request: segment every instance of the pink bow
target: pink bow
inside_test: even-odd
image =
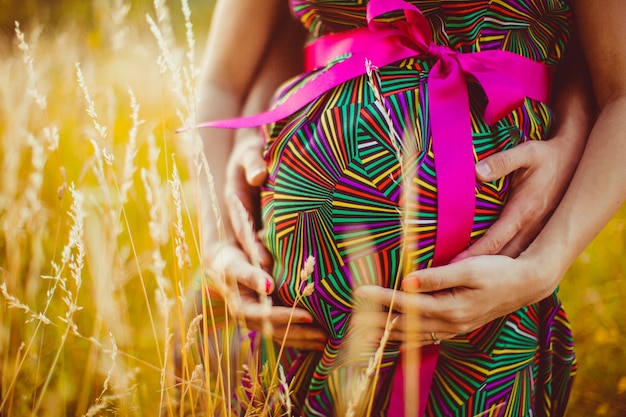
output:
[[[203,123],[196,127],[237,128],[259,126],[287,118],[331,89],[366,72],[365,61],[369,60],[375,67],[383,67],[406,58],[423,57],[437,58],[428,76],[429,110],[437,173],[438,201],[438,222],[433,265],[443,265],[468,246],[472,227],[475,202],[475,184],[473,151],[467,80],[476,80],[482,87],[488,100],[484,116],[487,123],[492,124],[521,105],[526,97],[547,102],[550,82],[550,70],[543,64],[508,51],[494,50],[469,53],[460,53],[448,47],[435,44],[432,39],[431,28],[419,9],[403,0],[370,0],[367,7],[368,27],[323,36],[307,46],[305,53],[307,70],[324,67],[334,59],[338,62],[324,69],[285,101],[268,111],[251,116]],[[382,23],[374,20],[385,13],[402,10],[405,18],[391,23]]]
[[[436,59],[428,75],[429,111],[437,173],[438,201],[438,222],[433,265],[445,264],[468,246],[472,229],[475,204],[475,174],[467,80],[476,80],[482,87],[488,100],[484,115],[486,123],[492,124],[520,106],[526,96],[541,101],[547,101],[550,82],[550,71],[545,65],[511,52],[496,50],[468,53],[461,53],[433,42],[430,25],[419,9],[403,0],[370,0],[367,10],[368,27],[322,37],[308,46],[305,57],[307,66],[311,69],[323,66],[332,60],[349,53],[349,57],[337,63],[313,81],[321,84],[330,80],[342,82],[365,72],[364,63],[367,58],[378,68],[406,58],[427,57]],[[374,20],[385,13],[402,10],[405,18],[391,23],[382,23]]]

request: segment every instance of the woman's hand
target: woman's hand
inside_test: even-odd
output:
[[[353,314],[351,320],[354,335],[358,335],[359,340],[375,344],[379,344],[386,329],[389,329],[389,341],[401,342],[400,350],[418,347],[439,342],[454,337],[456,333],[438,332],[434,336],[423,327],[418,319],[414,316],[417,311],[411,307],[412,300],[400,291],[396,291],[396,297],[392,303],[392,299],[394,290],[378,286],[362,286],[355,291],[355,296],[378,303],[380,308],[375,311],[368,311],[356,310]],[[392,304],[394,309],[391,314],[383,310],[383,306],[388,307]]]
[[[262,243],[256,231],[262,229],[260,206],[260,187],[265,181],[267,176],[266,165],[262,155],[263,141],[257,129],[247,129],[237,133],[235,144],[228,162],[225,176],[224,195],[231,225],[238,243],[249,256],[258,256],[260,265],[266,270],[270,270],[272,266],[272,257]]]
[[[543,227],[560,201],[576,168],[582,149],[571,138],[561,135],[546,141],[531,141],[523,143],[516,147],[487,157],[475,166],[478,179],[486,182],[496,180],[513,172],[513,178],[511,194],[499,218],[486,232],[482,237],[466,250],[457,256],[455,260],[463,259],[471,256],[497,254],[516,257],[527,247]]]
[[[426,269],[414,272],[405,277],[402,288],[404,292],[398,291],[394,294],[394,290],[373,286],[364,286],[357,289],[355,295],[389,307],[393,304],[393,311],[401,313],[404,320],[417,321],[417,340],[428,343],[432,338],[431,332],[435,334],[437,339],[444,340],[458,334],[469,332],[495,319],[546,297],[555,289],[545,283],[554,281],[547,280],[541,275],[539,267],[522,256],[516,260],[506,256],[488,255],[467,258],[449,265]],[[400,340],[411,335],[395,335]],[[403,326],[395,326],[401,330]]]
[[[260,213],[259,187],[266,179],[266,166],[261,154],[263,141],[256,129],[238,132],[235,145],[227,166],[225,189],[229,218],[237,240],[236,244],[224,244],[219,249],[218,256],[212,256],[212,263],[218,271],[223,271],[228,282],[237,282],[241,301],[241,313],[248,329],[262,331],[265,319],[273,326],[273,337],[276,342],[285,346],[303,349],[323,349],[327,336],[321,327],[314,324],[313,316],[306,309],[277,306],[271,306],[268,316],[264,316],[264,311],[260,302],[260,294],[270,295],[274,289],[274,281],[267,271],[271,270],[273,259],[262,244],[255,229],[260,223],[258,216],[251,222],[247,213]],[[259,266],[254,266],[250,259],[259,257]]]
[[[216,252],[209,267],[211,275],[217,273],[211,271],[222,271],[227,281],[237,283],[239,302],[239,319],[243,319],[247,328],[251,330],[262,331],[264,321],[268,320],[273,328],[273,337],[276,342],[285,346],[311,350],[323,349],[327,337],[322,328],[314,324],[313,316],[306,309],[277,306],[272,306],[267,314],[260,301],[260,294],[269,294],[274,290],[273,283],[270,275],[262,269],[251,264],[247,255],[237,245],[225,244]]]
[[[482,181],[493,181],[514,172],[511,195],[499,218],[475,244],[458,256],[457,260],[471,256],[497,254],[515,257],[525,250],[542,229],[560,202],[578,165],[585,147],[591,127],[595,121],[597,109],[593,94],[589,75],[578,38],[573,36],[566,55],[555,77],[554,98],[551,103],[555,116],[555,124],[551,139],[544,141],[529,141],[509,150],[497,153],[482,160],[476,166],[477,178]]]
[[[538,233],[558,204],[568,185],[580,155],[568,149],[566,138],[557,137],[547,141],[530,141],[508,150],[492,155],[479,162],[476,166],[477,177],[482,181],[493,181],[513,172],[511,194],[499,218],[479,240],[455,259],[461,259],[471,256],[493,254],[498,254],[515,257],[525,249]]]
[[[260,332],[264,329],[263,325],[266,319],[272,326],[272,337],[275,342],[286,347],[297,348],[307,350],[322,350],[326,344],[327,336],[320,326],[316,325],[310,313],[304,309],[280,306],[271,306],[268,317],[263,314],[264,310],[259,301],[259,294],[244,285],[239,285],[239,293],[242,305],[242,314],[248,329]]]
[[[252,3],[231,1],[217,4],[204,58],[200,87],[199,117],[202,121],[255,114],[266,110],[274,92],[281,83],[300,72],[302,67],[302,47],[306,34],[299,21],[293,18],[286,2],[277,0]],[[259,301],[259,294],[270,294],[275,290],[271,274],[272,258],[262,244],[255,231],[261,228],[258,187],[266,180],[266,169],[262,154],[263,141],[257,129],[241,129],[235,132],[228,130],[212,129],[203,132],[205,141],[205,153],[214,177],[213,183],[222,219],[215,219],[213,207],[216,203],[207,192],[204,198],[204,246],[209,273],[223,277],[230,283],[238,286],[242,302],[241,312],[250,330],[260,330],[264,319]],[[283,307],[272,307],[267,318],[274,326],[274,338],[280,343],[291,321],[284,345],[307,349],[319,349],[327,337],[320,328],[312,324],[314,318],[304,309],[294,309]],[[218,230],[219,220],[223,220],[223,230]]]
[[[476,168],[478,179],[490,182],[514,171],[512,193],[498,221],[473,245],[455,258],[451,265],[423,270],[407,275],[403,282],[403,290],[411,293],[396,292],[393,309],[398,317],[391,334],[391,339],[405,342],[412,340],[409,346],[434,343],[432,332],[437,340],[446,340],[457,334],[465,333],[528,304],[540,300],[533,289],[528,293],[528,279],[535,278],[522,261],[511,260],[522,252],[541,229],[560,200],[576,167],[580,154],[580,148],[567,143],[573,139],[558,135],[549,141],[524,143],[514,148],[491,156],[481,161]],[[373,325],[371,334],[380,338],[388,321],[386,312],[359,313],[355,317],[355,323]],[[371,286],[358,288],[355,294],[388,307],[392,302],[393,290]],[[550,292],[542,291],[542,295],[547,296]],[[504,256],[479,256],[497,254]]]

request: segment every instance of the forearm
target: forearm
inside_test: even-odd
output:
[[[303,48],[305,40],[305,32],[299,21],[289,15],[288,10],[284,10],[280,26],[272,38],[271,45],[259,70],[254,83],[250,89],[242,114],[247,115],[255,114],[267,109],[278,87],[287,80],[303,71]],[[259,128],[238,129],[235,134],[237,138],[249,134],[258,135]]]
[[[223,73],[217,78],[211,63],[205,63],[203,72],[200,102],[198,116],[199,120],[215,120],[254,114],[266,110],[277,87],[288,78],[301,71],[302,67],[301,55],[304,38],[301,27],[290,15],[285,2],[284,7],[277,10],[275,21],[276,30],[270,34],[259,63],[250,75],[249,85],[243,91],[241,86],[247,84],[235,73],[235,80],[231,83],[224,82],[221,77],[226,77]],[[224,129],[206,129],[201,132],[203,139],[206,158],[214,179],[210,185],[203,174],[202,178],[205,182],[202,187],[204,240],[205,247],[219,240],[232,242],[234,238],[228,213],[225,195],[227,180],[226,176],[235,138],[248,131],[258,134],[258,128],[235,130]]]
[[[626,173],[623,168],[623,162],[626,157],[626,34],[623,30],[626,13],[621,0],[574,0],[575,16],[581,35],[581,42],[589,67],[593,82],[593,89],[600,112],[589,137],[577,169],[568,189],[556,211],[538,237],[523,255],[523,259],[534,261],[546,280],[537,283],[547,291],[554,289],[567,269],[575,259],[601,230],[621,206],[626,196]]]
[[[523,258],[530,259],[543,269],[542,273],[548,281],[544,282],[546,293],[554,289],[571,264],[608,222],[624,202],[626,194],[626,173],[623,168],[626,155],[626,95],[617,98],[606,104],[592,131],[575,174],[566,193],[557,209],[538,237],[522,255]]]
[[[226,162],[232,150],[234,135],[234,131],[226,129],[206,129],[201,132],[207,166],[203,168],[200,174],[200,183],[204,248],[215,240],[224,238],[229,235],[228,230],[229,223],[223,221],[226,212],[222,197],[224,193],[224,184],[223,173],[226,168]],[[240,112],[241,104],[230,94],[213,87],[207,87],[201,90],[200,106],[197,115],[200,120],[215,120],[233,117]],[[204,103],[222,103],[219,106]]]
[[[569,153],[572,157],[562,159],[569,165],[564,168],[573,173],[579,161],[597,114],[597,108],[592,88],[590,75],[581,48],[577,33],[574,33],[566,54],[554,78],[555,80],[552,101],[551,105],[555,115],[555,125],[551,133],[552,140],[560,141],[559,151]]]

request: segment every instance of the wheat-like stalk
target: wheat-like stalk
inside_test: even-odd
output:
[[[412,188],[414,176],[408,174],[407,159],[410,152],[403,137],[397,130],[393,121],[390,108],[380,88],[380,81],[378,69],[367,59],[365,64],[368,83],[374,95],[376,106],[386,122],[390,141],[396,152],[396,156],[400,169],[400,183],[404,205],[399,210],[402,234],[401,263],[394,281],[393,294],[387,316],[387,320],[383,337],[375,354],[364,373],[372,381],[369,385],[369,392],[367,396],[362,392],[365,388],[363,380],[358,384],[360,388],[351,395],[347,413],[354,414],[357,406],[363,399],[367,398],[367,415],[371,414],[378,381],[383,349],[386,344],[393,321],[392,316],[401,277],[411,267],[407,245],[407,238],[409,231],[409,219],[411,203],[416,197]],[[411,389],[413,393],[418,392],[417,377],[413,372],[405,372],[405,386],[407,390]],[[405,361],[411,370],[417,369],[417,363],[419,359],[416,352],[407,352]],[[408,416],[415,408],[414,395],[407,396],[408,403],[405,408]],[[409,310],[403,313],[408,316],[417,313]],[[415,329],[407,329],[407,333],[411,334]],[[404,322],[413,322],[411,319]]]
[[[131,8],[130,2],[126,0],[113,0],[113,8],[110,14],[111,16],[112,25],[111,29],[112,37],[111,41],[113,50],[118,52],[124,45],[129,31],[126,23],[126,19]]]
[[[388,341],[391,332],[397,320],[397,317],[387,323],[382,337],[374,354],[368,361],[368,366],[361,375],[358,381],[357,385],[350,398],[345,417],[354,417],[359,407],[369,403],[368,399],[369,395],[368,390],[375,390],[376,386],[376,375],[378,374],[384,351]],[[367,416],[371,414],[371,410],[368,408]]]
[[[145,122],[139,119],[139,114],[140,106],[133,90],[129,86],[128,91],[131,101],[131,113],[132,125],[128,135],[128,142],[127,142],[122,175],[120,183],[120,201],[123,206],[128,200],[128,193],[131,189],[133,185],[133,177],[136,171],[136,166],[135,161],[137,154],[137,138],[139,127]]]
[[[49,369],[47,377],[43,384],[42,392],[45,392],[52,378],[54,370],[61,356],[67,338],[70,333],[81,336],[74,318],[75,313],[83,309],[78,303],[78,297],[82,284],[82,272],[84,265],[85,252],[84,245],[84,221],[86,214],[83,206],[84,200],[83,194],[75,188],[73,184],[70,187],[70,193],[73,199],[70,215],[73,222],[70,231],[69,239],[62,252],[62,261],[63,265],[67,265],[74,282],[74,287],[73,291],[69,288],[66,278],[59,281],[60,287],[64,294],[62,298],[67,308],[65,316],[59,319],[67,325],[64,333],[61,338],[61,343],[57,350],[56,354]],[[44,396],[40,395],[34,407],[35,415],[41,406]]]
[[[28,74],[28,84],[26,90],[27,94],[34,99],[38,107],[42,110],[46,110],[47,104],[47,99],[46,95],[40,92],[37,87],[38,79],[34,66],[34,59],[31,53],[30,46],[25,40],[25,36],[20,27],[20,23],[16,20],[15,25],[15,32],[18,42],[18,48],[22,51],[24,64],[25,63]]]

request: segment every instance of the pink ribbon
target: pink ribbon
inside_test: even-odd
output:
[[[201,123],[197,127],[237,128],[259,126],[287,118],[331,89],[366,72],[365,61],[369,60],[375,67],[382,67],[404,59],[419,56],[437,59],[428,75],[430,119],[437,172],[438,200],[438,222],[433,265],[444,265],[468,245],[473,223],[475,200],[475,179],[467,80],[476,80],[482,87],[488,100],[484,115],[485,121],[492,124],[520,106],[526,97],[547,102],[550,82],[550,72],[546,65],[508,51],[494,50],[469,53],[460,53],[448,47],[434,44],[429,23],[419,9],[403,0],[370,0],[367,7],[368,27],[323,36],[306,47],[307,70],[324,67],[333,59],[338,61],[329,68],[324,69],[281,104],[268,111],[251,116]],[[376,22],[375,18],[386,13],[403,10],[405,18],[391,23]]]
[[[464,53],[434,43],[428,22],[419,9],[403,0],[370,0],[367,7],[367,27],[324,36],[308,45],[305,52],[307,70],[319,69],[319,73],[286,100],[269,111],[246,117],[203,123],[197,127],[241,128],[263,125],[289,117],[331,89],[366,72],[366,59],[379,68],[407,58],[421,57],[435,59],[428,75],[429,110],[438,191],[438,219],[433,266],[444,265],[468,246],[472,229],[475,206],[475,187],[474,158],[467,81],[478,81],[488,100],[484,114],[485,121],[491,125],[521,105],[526,97],[545,102],[549,99],[550,71],[545,65],[514,53],[498,50]],[[420,406],[417,416],[423,416],[437,359],[438,348],[422,349],[420,372]],[[390,406],[390,415],[404,415],[403,398],[394,390]],[[375,21],[377,17],[392,11],[402,11],[405,17],[390,23]],[[395,375],[396,383],[402,383],[402,369]],[[337,61],[326,68],[333,59]]]

